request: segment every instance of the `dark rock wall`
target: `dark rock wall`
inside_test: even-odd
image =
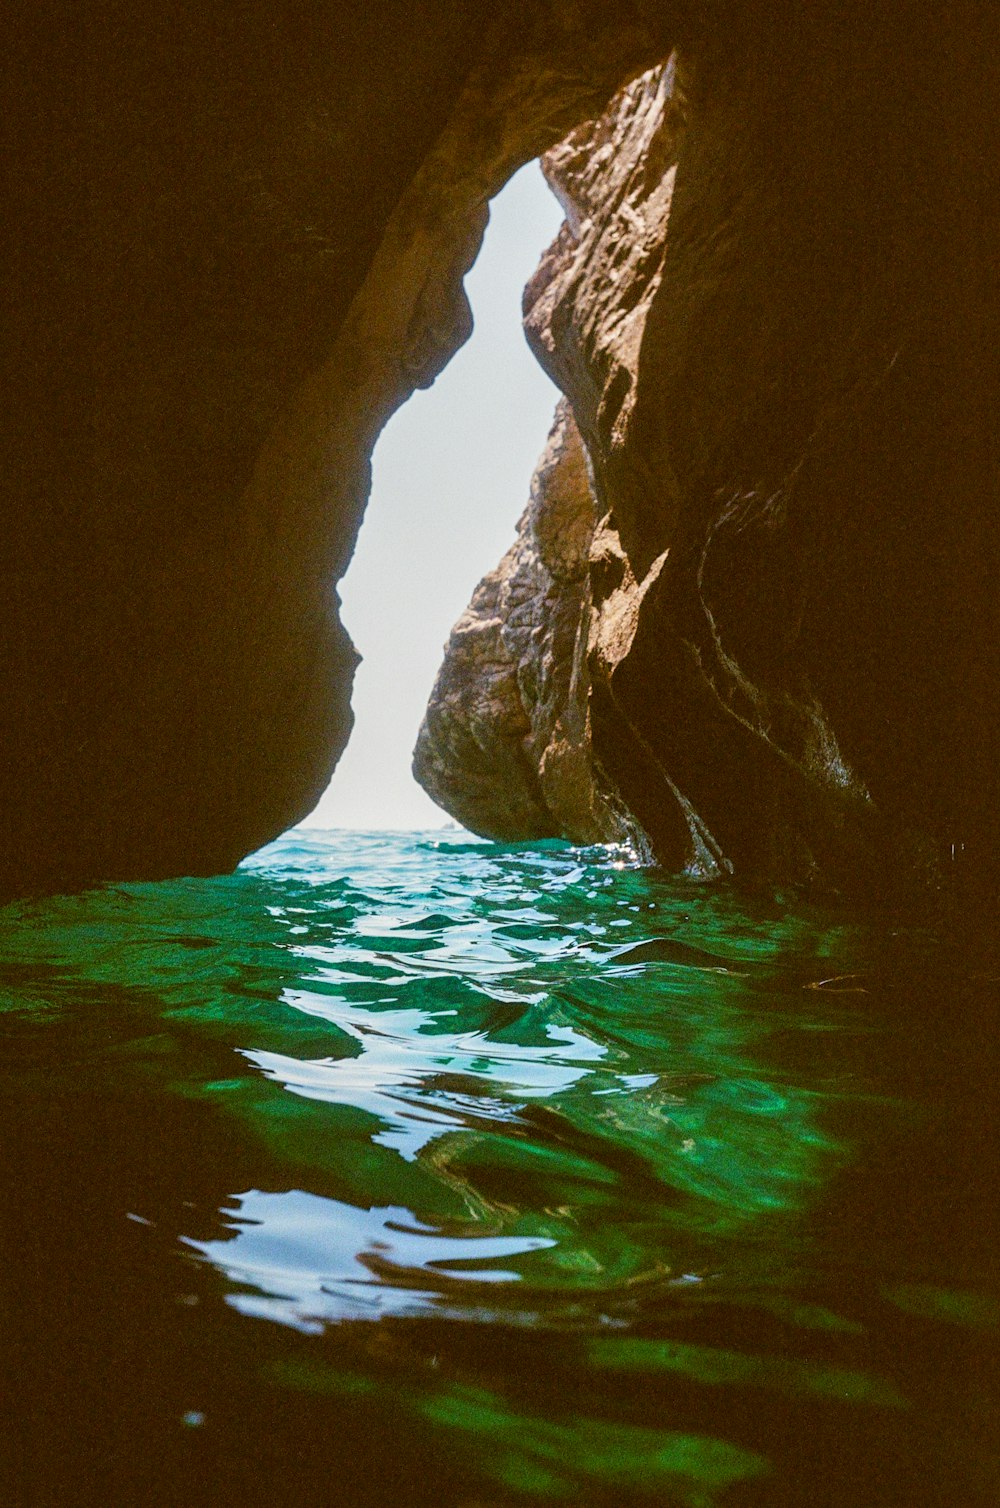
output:
[[[707,36],[691,46],[685,74],[687,124],[680,150],[663,279],[646,324],[630,439],[661,486],[621,513],[622,536],[641,565],[669,543],[668,559],[645,603],[630,656],[616,677],[615,704],[639,729],[738,871],[884,889],[888,880],[938,877],[953,861],[989,860],[997,826],[997,417],[996,12],[988,6],[896,7],[765,12],[739,35]],[[657,800],[653,788],[632,794],[641,816]]]
[[[932,7],[901,3],[885,7],[706,6],[681,32],[670,99],[655,110],[656,75],[627,89],[604,120],[575,133],[546,160],[569,219],[526,293],[527,330],[540,358],[568,395],[591,454],[597,495],[642,596],[627,653],[603,658],[592,640],[590,724],[595,754],[668,864],[725,868],[758,880],[805,880],[881,894],[966,873],[991,883],[998,835],[997,414],[997,10],[984,4]]]
[[[569,224],[528,295],[532,340],[568,395],[590,456],[599,527],[590,548],[587,715],[576,722],[590,769],[623,795],[665,862],[879,888],[888,874],[935,881],[959,867],[989,878],[998,844],[997,403],[998,8],[989,0],[793,6],[778,0],[464,2],[380,0],[363,8],[301,0],[213,7],[174,1],[15,4],[4,53],[7,297],[0,763],[0,892],[223,868],[310,810],[347,739],[354,652],[338,621],[336,593],[367,497],[370,449],[391,410],[439,370],[470,328],[460,277],[477,251],[489,197],[521,162],[548,149]],[[677,45],[674,83],[647,76]],[[600,120],[612,93],[631,78],[624,105]]]
[[[214,6],[171,0],[15,3],[4,49],[8,338],[5,347],[2,675],[0,695],[0,893],[100,879],[222,869],[305,814],[321,793],[347,737],[354,652],[338,621],[336,583],[349,560],[368,485],[368,456],[382,422],[419,382],[428,382],[469,331],[460,278],[477,250],[488,198],[514,169],[603,106],[624,75],[647,64],[665,45],[632,4],[530,0],[502,7],[466,0],[379,0],[363,6],[293,0]]]

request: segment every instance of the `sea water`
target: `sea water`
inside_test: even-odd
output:
[[[5,1504],[269,1502],[491,1508],[506,1504],[971,1505],[997,1500],[996,974],[934,929],[673,879],[638,867],[626,852],[548,844],[511,850],[452,833],[367,834],[294,831],[226,877],[107,887],[0,910],[3,1056],[0,1335],[5,1374],[0,1496]]]

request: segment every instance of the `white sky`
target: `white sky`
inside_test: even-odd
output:
[[[449,819],[414,783],[410,771],[412,749],[448,634],[482,576],[495,566],[512,542],[559,395],[528,350],[521,327],[521,292],[563,216],[534,162],[522,169],[493,201],[484,246],[466,282],[475,320],[474,334],[430,389],[416,393],[391,420],[374,450],[372,494],[355,555],[341,588],[344,622],[363,658],[354,686],[355,728],[329,789],[303,825],[376,829],[440,826]]]

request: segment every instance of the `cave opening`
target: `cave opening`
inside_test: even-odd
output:
[[[474,318],[472,335],[430,387],[418,391],[393,415],[380,437],[373,456],[371,496],[353,559],[340,588],[343,621],[361,656],[353,689],[354,729],[330,785],[303,826],[376,830],[440,827],[449,819],[414,781],[411,771],[412,750],[448,635],[482,577],[495,567],[513,539],[516,522],[527,500],[531,475],[545,442],[559,394],[528,348],[521,326],[521,294],[542,252],[556,234],[564,214],[535,160],[516,173],[493,200],[483,246],[464,282]]]

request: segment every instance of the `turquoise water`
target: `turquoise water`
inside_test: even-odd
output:
[[[107,888],[1,910],[3,1073],[2,1325],[6,1408],[0,1500],[6,1503],[270,1502],[418,1505],[637,1504],[978,1505],[998,1496],[995,1005],[999,986],[987,952],[914,926],[683,882],[633,867],[626,854],[554,844],[512,851],[454,834],[298,833],[290,834],[225,878]]]

